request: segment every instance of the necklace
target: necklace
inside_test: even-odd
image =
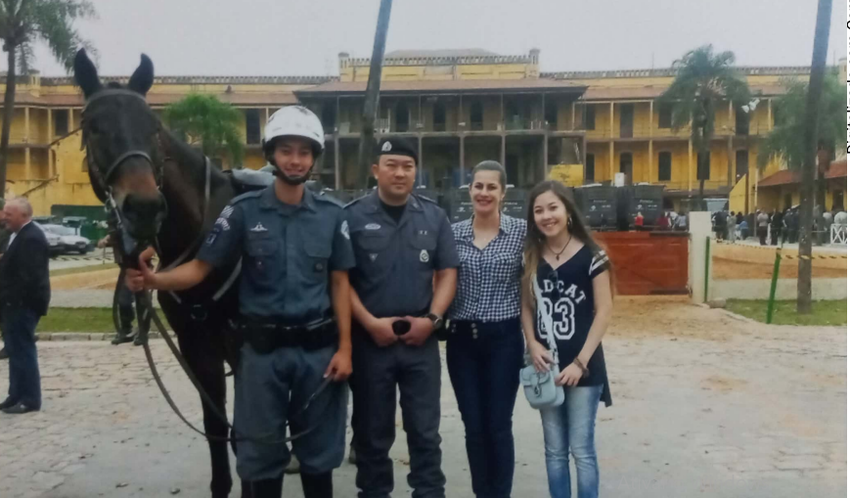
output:
[[[551,252],[555,255],[556,259],[556,261],[559,261],[560,257],[560,256],[566,249],[570,243],[572,238],[572,237],[571,233],[570,236],[567,242],[560,251],[556,251],[551,248],[547,242],[547,246]]]

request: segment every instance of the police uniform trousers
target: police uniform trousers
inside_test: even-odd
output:
[[[355,321],[352,337],[353,349],[354,444],[358,470],[356,480],[360,498],[389,498],[394,486],[393,466],[389,453],[395,439],[396,385],[400,393],[403,427],[407,435],[410,465],[407,484],[413,489],[412,498],[445,498],[445,477],[441,469],[440,405],[441,365],[437,339],[433,335],[420,347],[408,346],[400,341],[385,348],[379,348]]]
[[[344,456],[348,390],[346,383],[331,382],[310,404],[306,411],[301,411],[303,406],[322,384],[324,372],[337,349],[336,345],[310,350],[299,347],[280,347],[266,354],[258,354],[249,343],[242,345],[236,379],[234,417],[237,437],[274,440],[285,438],[287,419],[291,435],[309,429],[308,433],[292,441],[292,450],[298,458],[303,472],[307,474],[319,474],[331,471],[340,466]],[[252,481],[280,478],[290,459],[290,452],[286,444],[270,444],[247,440],[237,440],[237,472],[242,479]]]

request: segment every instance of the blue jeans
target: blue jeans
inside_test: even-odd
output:
[[[594,439],[595,418],[603,386],[593,386],[565,388],[565,402],[558,407],[541,410],[544,438],[546,463],[550,496],[554,498],[571,498],[571,483],[569,467],[569,452],[571,451],[575,460],[578,498],[598,498],[599,474]]]
[[[522,366],[524,345],[518,318],[494,323],[468,322],[452,322],[447,344],[446,363],[465,427],[467,452],[474,495],[479,498],[510,498],[514,471],[514,441],[512,433],[512,416],[519,386],[519,371]]]
[[[6,350],[9,356],[9,377],[10,385],[8,393],[8,399],[17,403],[21,402],[35,409],[40,409],[42,401],[40,382],[40,377],[35,339],[35,329],[40,318],[36,312],[19,305],[4,305],[2,311],[2,324],[3,338]]]

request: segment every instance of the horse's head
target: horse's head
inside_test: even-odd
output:
[[[153,82],[153,64],[146,55],[141,55],[141,62],[126,87],[117,83],[101,84],[96,68],[83,49],[76,54],[74,65],[74,77],[84,94],[86,102],[82,115],[83,146],[87,149],[88,170],[92,186],[99,199],[117,210],[127,234],[139,241],[151,242],[158,231],[167,211],[165,199],[160,190],[163,172],[163,153],[160,148],[161,123],[145,101],[145,96]]]

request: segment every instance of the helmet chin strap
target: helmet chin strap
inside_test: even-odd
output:
[[[317,158],[313,160],[313,164],[304,175],[295,177],[285,174],[277,164],[275,161],[269,161],[274,165],[274,169],[272,172],[274,176],[279,177],[283,181],[289,185],[293,186],[297,186],[306,183],[309,179],[311,173],[316,162],[319,159]]]

